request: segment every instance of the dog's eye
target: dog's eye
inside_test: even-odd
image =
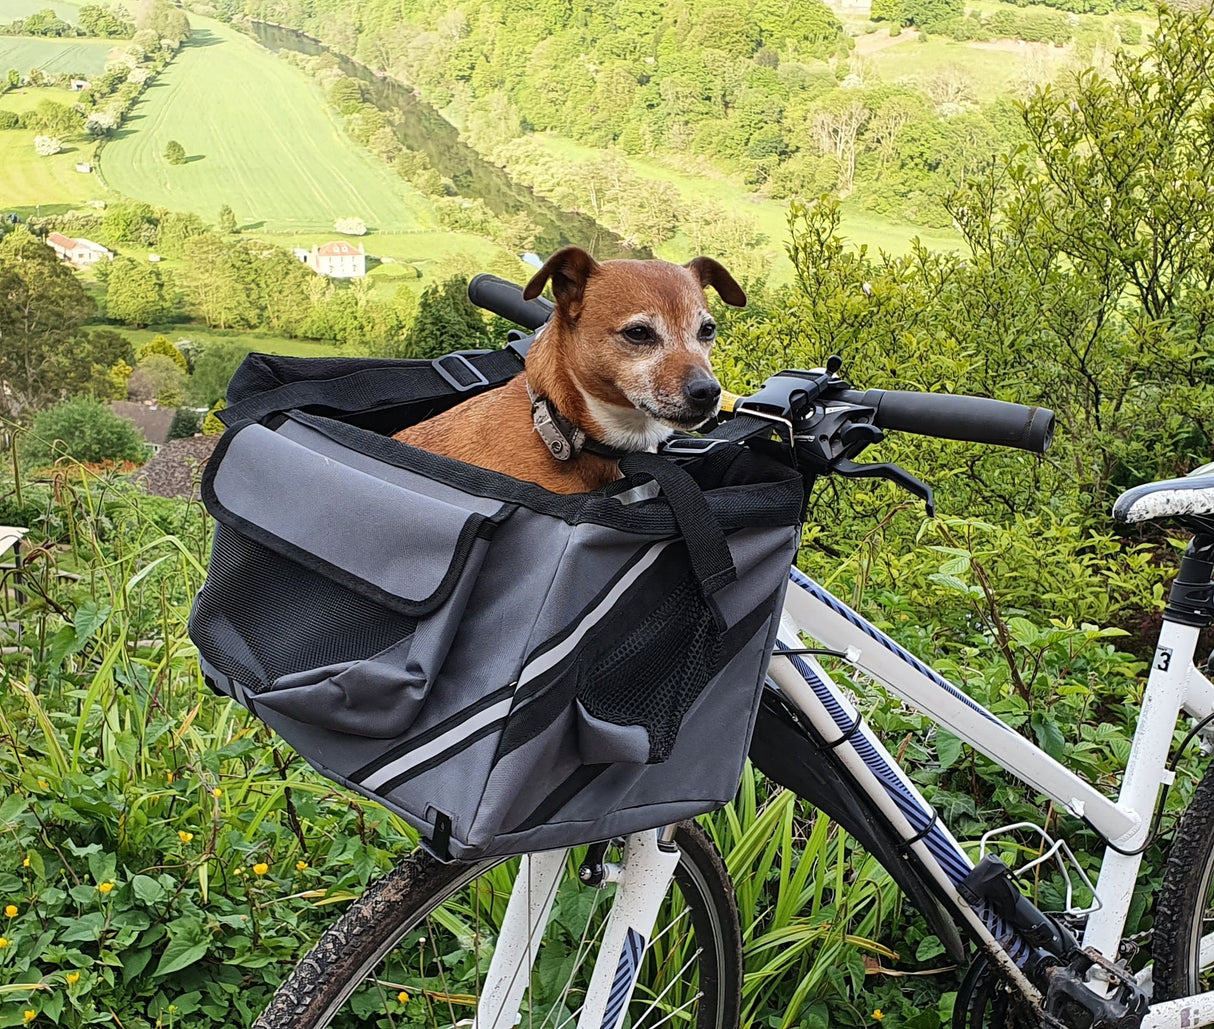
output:
[[[710,321],[704,323],[700,328],[698,338],[702,341],[710,341],[715,338],[717,327],[714,322]]]
[[[646,344],[654,342],[655,338],[653,332],[648,326],[642,325],[635,325],[624,329],[622,333],[626,339],[633,343],[640,344]]]

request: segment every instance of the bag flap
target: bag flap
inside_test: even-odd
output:
[[[444,500],[378,477],[325,456],[254,422],[229,429],[206,467],[202,485],[203,504],[219,522],[286,557],[405,615],[427,615],[447,600],[478,538],[487,538],[511,507],[504,503],[486,515],[484,498],[469,498],[481,511]]]

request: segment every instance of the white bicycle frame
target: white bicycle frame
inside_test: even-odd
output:
[[[1095,890],[1101,906],[1088,917],[1082,943],[1115,961],[1142,857],[1133,853],[1144,842],[1161,785],[1171,776],[1165,765],[1180,712],[1199,719],[1214,714],[1214,686],[1192,663],[1199,629],[1164,620],[1119,796],[1115,802],[1041,750],[802,573],[793,568],[784,606],[779,645],[784,650],[802,650],[801,635],[845,655],[848,663],[1074,815],[1083,818],[1112,844],[1105,852]],[[778,652],[770,666],[769,677],[834,750],[857,784],[966,919],[972,935],[1031,999],[1040,995],[1019,968],[1025,945],[991,913],[972,908],[956,889],[974,864],[865,723],[846,694],[812,656]],[[678,858],[659,846],[657,831],[627,837],[623,862],[615,872],[617,893],[579,1025],[580,1029],[620,1029],[641,957]],[[476,1029],[505,1029],[518,1023],[519,1004],[552,901],[535,903],[537,876],[559,877],[568,852],[529,856],[520,875],[509,908],[486,980],[514,991],[479,1006]],[[1189,1029],[1214,1023],[1214,991],[1152,1005],[1143,1023],[1144,1029]],[[1202,940],[1202,950],[1214,954],[1214,936]]]

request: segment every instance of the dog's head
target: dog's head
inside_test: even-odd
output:
[[[523,298],[533,299],[550,281],[555,302],[555,334],[545,329],[543,345],[560,347],[559,368],[576,386],[601,441],[626,449],[650,449],[673,431],[697,428],[717,413],[722,392],[709,364],[709,353],[716,336],[716,323],[708,309],[704,289],[711,285],[728,305],[740,307],[746,304],[746,295],[726,269],[710,257],[697,257],[685,266],[658,260],[615,260],[599,263],[578,247],[567,247],[555,253],[526,285]]]

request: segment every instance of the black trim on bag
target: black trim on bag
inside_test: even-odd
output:
[[[218,498],[214,483],[230,444],[244,428],[258,423],[245,421],[235,425],[224,434],[204,469],[201,484],[201,497],[207,511],[217,522],[275,553],[399,614],[415,618],[430,614],[448,600],[463,573],[464,566],[477,540],[491,538],[498,525],[510,512],[508,506],[492,516],[470,512],[457,538],[448,567],[436,588],[428,597],[417,600],[401,597],[322,558],[232,511]]]
[[[477,701],[449,716],[429,729],[392,748],[358,769],[349,773],[349,779],[361,782],[387,765],[416,749],[433,741],[478,713],[511,696],[516,686],[512,683],[482,697]]]
[[[611,766],[608,762],[581,766],[546,796],[520,824],[498,835],[506,835],[531,830],[548,822],[567,804]]]
[[[444,763],[481,740],[501,730],[507,718],[503,716],[464,737],[451,746],[423,762],[406,770],[376,787],[373,792],[387,794],[406,782]]]
[[[653,480],[649,474],[628,475],[599,491],[579,494],[555,494],[534,484],[417,448],[386,436],[337,420],[293,409],[288,416],[340,444],[372,458],[443,483],[474,495],[513,503],[574,525],[588,523],[656,537],[677,535],[678,527],[670,508],[660,494],[652,500],[623,506],[614,497]],[[790,477],[728,486],[708,486],[703,492],[709,508],[723,529],[800,525],[804,494],[798,473],[781,465]],[[735,499],[756,494],[765,496],[761,512],[749,508],[741,514]]]

